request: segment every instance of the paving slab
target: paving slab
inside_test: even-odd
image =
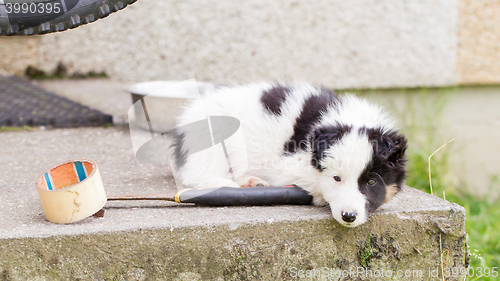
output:
[[[466,262],[465,239],[465,212],[462,207],[411,188],[406,188],[391,201],[380,208],[365,225],[352,229],[344,228],[331,218],[328,207],[306,206],[232,207],[204,207],[157,201],[135,202],[108,202],[105,207],[106,212],[103,218],[90,217],[74,224],[60,225],[46,221],[35,188],[35,181],[45,169],[67,160],[81,158],[94,160],[98,164],[106,191],[110,194],[158,193],[174,189],[173,178],[167,168],[139,162],[134,156],[126,125],[106,128],[44,129],[0,133],[0,151],[2,168],[0,172],[0,220],[2,224],[0,231],[0,273],[12,280],[59,279],[93,279],[102,280],[114,278],[133,280],[157,279],[166,280],[193,280],[296,279],[297,272],[327,267],[332,272],[359,268],[392,270],[403,269],[421,270],[425,275],[441,265],[441,253],[445,250],[448,266],[464,266]],[[372,280],[368,277],[357,276],[362,280]],[[430,277],[421,280],[435,280]]]
[[[128,110],[132,104],[132,99],[130,94],[127,90],[130,85],[125,83],[102,78],[96,79],[97,78],[89,79],[67,79],[47,80],[33,81],[39,86],[59,95],[80,103],[107,113],[113,116],[113,124],[120,124],[126,123]]]

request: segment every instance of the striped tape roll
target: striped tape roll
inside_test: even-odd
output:
[[[50,222],[59,223],[72,223],[93,215],[103,207],[107,199],[97,165],[94,161],[88,160],[73,160],[61,164],[49,169],[42,174],[38,180],[36,186],[45,215]]]

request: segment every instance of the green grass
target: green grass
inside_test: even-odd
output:
[[[483,269],[496,267],[500,275],[500,204],[498,185],[499,181],[498,175],[492,176],[489,187],[493,196],[480,196],[473,193],[472,188],[466,186],[464,179],[459,175],[453,174],[450,169],[450,156],[455,156],[453,161],[467,161],[458,157],[461,149],[452,142],[444,147],[432,157],[431,162],[432,185],[434,195],[443,198],[443,191],[448,201],[456,203],[464,207],[466,211],[466,230],[468,234],[468,250],[470,254],[470,267],[475,269],[479,266]],[[408,175],[406,185],[431,193],[429,180],[428,159],[431,154],[450,139],[443,136],[442,129],[445,125],[442,119],[443,112],[456,91],[456,88],[438,88],[434,89],[403,89],[383,91],[377,96],[381,97],[388,96],[391,100],[389,108],[401,121],[403,130],[409,141],[409,147],[406,154],[408,158]],[[500,276],[496,277],[468,277],[467,280],[500,280]],[[369,90],[357,92],[369,97],[378,92]],[[395,100],[401,97],[402,92],[404,102],[396,105]]]
[[[479,266],[483,269],[497,267],[497,271],[500,271],[500,204],[497,203],[500,198],[493,196],[488,197],[473,194],[470,188],[464,185],[460,175],[453,175],[450,170],[450,157],[453,153],[457,153],[457,149],[454,144],[450,143],[434,155],[431,160],[431,167],[433,194],[442,198],[446,195],[446,200],[456,203],[464,207],[466,211],[466,230],[468,234],[468,249],[470,253],[470,267],[475,269]],[[442,137],[441,130],[443,125],[441,115],[448,102],[453,96],[454,89],[447,89],[431,93],[425,89],[418,93],[409,94],[406,98],[407,104],[403,116],[405,131],[410,143],[407,153],[408,160],[408,172],[407,185],[431,193],[429,180],[428,159],[431,154],[442,145],[450,140]],[[500,276],[496,278],[483,276],[479,278],[468,277],[467,280],[499,280]],[[493,187],[498,181],[498,177],[492,177],[490,186],[491,194],[498,194],[498,190],[494,192]],[[416,107],[425,109],[419,111]],[[461,162],[467,159],[460,159]]]
[[[489,268],[497,267],[497,271],[500,271],[500,205],[485,198],[476,198],[468,194],[460,194],[451,199],[465,207],[467,215],[466,227],[469,237],[468,241],[471,258],[470,266],[474,268],[478,267]],[[499,280],[500,276],[496,278],[483,278],[483,280]]]

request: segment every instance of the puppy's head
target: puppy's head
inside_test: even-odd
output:
[[[405,162],[404,155],[407,145],[406,138],[394,131],[381,128],[355,128],[343,125],[319,127],[310,135],[310,140],[312,156],[311,164],[319,171],[319,189],[325,201],[329,203],[334,218],[344,226],[352,227],[357,226],[367,221],[369,215],[384,203],[388,201],[401,189],[405,176]]]

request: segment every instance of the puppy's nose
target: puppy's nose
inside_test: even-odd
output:
[[[357,213],[353,211],[354,212],[345,212],[345,211],[341,214],[343,221],[350,223],[355,221]]]

